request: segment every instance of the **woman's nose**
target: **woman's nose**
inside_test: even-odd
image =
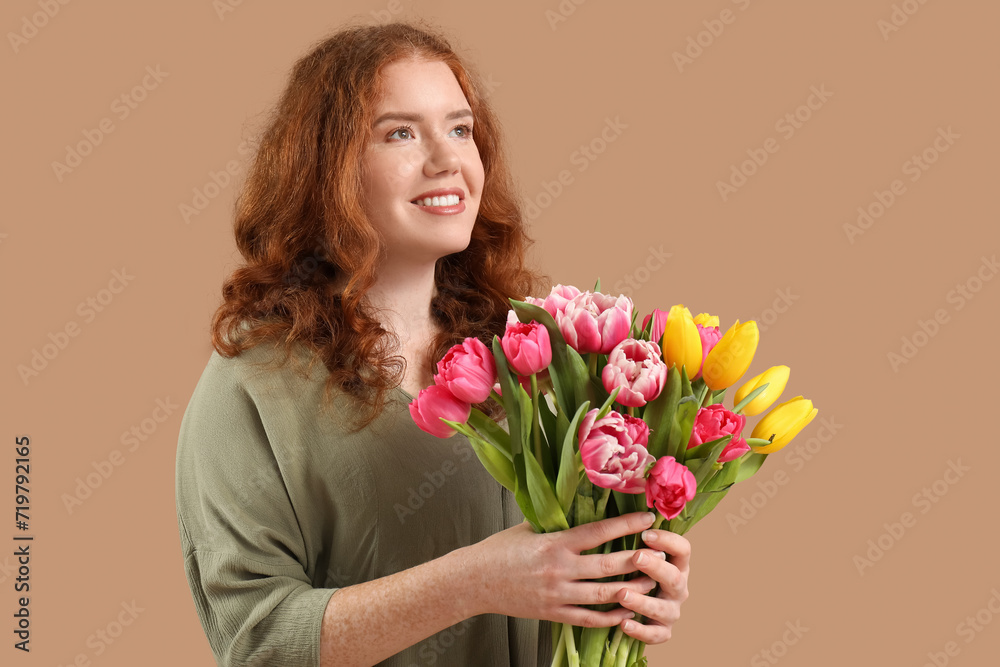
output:
[[[424,172],[426,176],[434,176],[444,173],[452,173],[458,170],[461,164],[461,159],[454,146],[450,144],[448,138],[432,141],[428,149],[424,165]]]

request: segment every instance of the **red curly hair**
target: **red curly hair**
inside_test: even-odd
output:
[[[223,302],[212,317],[212,344],[222,356],[232,357],[267,340],[276,348],[284,342],[284,364],[299,343],[311,351],[309,369],[320,360],[329,371],[324,397],[328,404],[335,388],[354,398],[358,419],[353,430],[364,428],[381,413],[389,391],[401,382],[406,360],[390,353],[399,339],[380,325],[365,294],[374,283],[383,240],[363,211],[361,164],[381,91],[380,71],[395,60],[411,58],[445,62],[454,74],[474,114],[475,140],[484,169],[484,192],[468,248],[438,260],[435,270],[436,295],[431,303],[432,317],[442,332],[430,342],[429,358],[439,360],[451,346],[473,336],[492,347],[493,336],[503,334],[510,298],[521,299],[538,293],[546,277],[525,265],[525,251],[534,242],[528,237],[520,204],[503,148],[500,123],[486,97],[481,78],[461,61],[444,37],[423,25],[399,22],[346,28],[323,40],[295,64],[284,92],[270,116],[235,206],[235,242],[245,261],[222,285]],[[490,399],[479,407],[494,417],[502,414],[502,407]],[[334,288],[334,280],[347,281],[342,293]]]

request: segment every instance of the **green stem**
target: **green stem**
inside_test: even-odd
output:
[[[598,353],[594,352],[588,354],[588,366],[589,372],[592,377],[596,377],[597,373]]]
[[[495,389],[491,389],[490,393],[490,397],[491,397],[498,403],[502,406],[504,405],[502,397],[497,393]]]
[[[635,408],[632,406],[627,406],[627,412],[630,416],[635,417]]]
[[[573,632],[573,626],[567,622],[562,628],[563,638],[566,646],[568,662],[569,667],[580,667],[580,659],[575,644],[575,638]]]
[[[533,373],[530,378],[533,412],[532,431],[534,436],[535,454],[536,459],[541,466],[543,460],[542,455],[541,430],[539,423],[539,411],[537,381],[537,375]]]
[[[706,384],[702,389],[698,397],[700,407],[707,407],[707,402],[711,392]]]
[[[640,658],[645,645],[643,641],[636,640],[632,645],[629,652],[626,664],[631,665],[635,664]]]
[[[623,634],[621,623],[615,629],[615,635],[611,640],[611,645],[608,649],[607,653],[604,657],[604,661],[601,665],[601,667],[613,667],[615,658],[618,653],[618,645],[621,644]]]
[[[553,658],[550,667],[562,667],[563,659],[565,656],[565,638],[562,632],[562,628],[563,624],[559,623],[554,623],[553,628],[554,636],[558,634],[558,641],[555,646],[553,652]]]

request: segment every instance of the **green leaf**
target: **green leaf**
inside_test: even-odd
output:
[[[537,518],[545,532],[552,532],[569,529],[569,525],[552,488],[551,483],[530,450],[525,449],[523,453],[526,466],[528,489]]]
[[[732,439],[732,435],[728,435],[711,442],[716,443],[712,447],[709,454],[694,474],[699,490],[703,490],[705,484],[711,475],[715,473],[714,465],[728,443]]]
[[[752,476],[760,469],[768,455],[754,452],[746,455],[740,459],[741,463],[738,474],[736,478],[736,482],[740,482],[745,480]]]
[[[733,408],[732,412],[739,414],[741,410],[767,388],[769,383],[764,383],[764,384],[756,388]]]
[[[467,437],[477,456],[488,472],[502,485],[513,493],[516,486],[516,479],[513,464],[506,454],[489,442],[481,438],[465,424],[448,420],[443,420],[451,426]]]
[[[681,368],[682,396],[693,396],[693,391],[692,386],[686,371],[686,365],[682,365]]]
[[[600,290],[600,278],[598,277],[596,281],[595,286],[593,292],[599,292]]]
[[[584,414],[588,411],[589,402],[584,402],[577,410],[565,433],[561,450],[561,457],[556,485],[556,495],[563,513],[568,515],[580,481],[582,462],[578,464],[579,458],[577,443],[577,435],[580,422]]]
[[[686,449],[697,413],[699,406],[697,399],[692,394],[683,397],[678,401],[668,440],[667,453],[682,463],[686,458]]]
[[[611,411],[613,403],[621,388],[620,386],[616,386],[605,401],[600,410],[597,414],[596,419],[601,419],[606,416]]]
[[[470,413],[468,424],[476,429],[480,436],[504,454],[508,460],[512,460],[510,440],[510,435],[505,431],[494,421],[478,409],[473,408]]]
[[[540,393],[539,398],[539,414],[543,429],[542,430],[550,457],[549,464],[555,474],[558,470],[559,462],[558,458],[561,452],[561,445],[562,441],[558,436],[557,417],[552,411],[544,393]]]
[[[671,367],[668,372],[665,389],[656,398],[645,406],[642,417],[651,430],[647,448],[653,456],[657,459],[666,454],[669,437],[673,425],[675,413],[681,390],[681,382],[680,375],[676,367]]]

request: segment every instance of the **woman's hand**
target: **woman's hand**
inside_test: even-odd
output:
[[[642,615],[647,620],[642,623],[632,620],[623,620],[622,627],[624,633],[648,644],[666,643],[671,637],[673,624],[680,618],[680,606],[688,597],[688,583],[691,548],[689,541],[682,536],[668,531],[651,529],[644,532],[642,538],[646,545],[670,554],[669,562],[660,559],[644,557],[645,550],[639,551],[632,559],[637,568],[659,583],[660,589],[654,597],[623,590],[617,599],[622,606]]]
[[[585,627],[611,627],[634,615],[632,611],[618,607],[608,611],[598,611],[577,606],[617,603],[623,590],[631,591],[630,599],[643,597],[657,585],[653,578],[640,576],[628,581],[597,582],[592,580],[637,572],[640,568],[633,562],[639,552],[648,556],[645,566],[655,573],[661,571],[648,565],[649,560],[665,565],[659,544],[656,549],[629,550],[604,554],[580,554],[616,538],[636,534],[652,526],[652,513],[637,512],[574,527],[568,530],[542,534],[535,533],[528,521],[495,534],[466,548],[466,572],[469,577],[468,614],[495,613],[516,617],[545,620]],[[657,607],[658,618],[668,619],[673,612],[673,602],[663,601],[666,611]],[[667,573],[677,569],[671,564]]]

